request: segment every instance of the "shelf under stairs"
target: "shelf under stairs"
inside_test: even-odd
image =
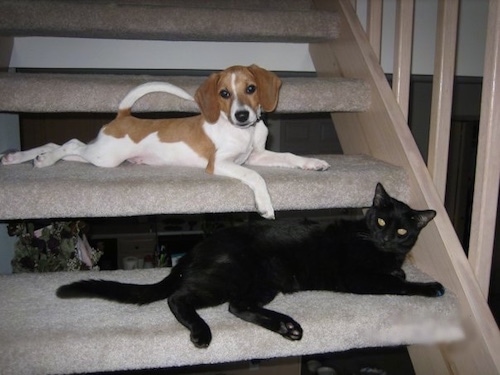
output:
[[[61,301],[53,294],[59,284],[89,276],[144,283],[164,277],[163,269],[87,273],[59,273],[39,275],[16,275],[0,277],[0,340],[3,344],[0,363],[4,373],[63,373],[163,367],[307,354],[373,346],[419,344],[456,341],[463,337],[456,297],[449,289],[443,298],[372,296],[311,292],[279,297],[272,307],[290,315],[301,323],[306,333],[300,342],[288,342],[261,329],[230,318],[226,306],[203,310],[214,332],[213,345],[205,351],[192,348],[187,334],[173,318],[163,302],[141,307],[121,305],[99,301]],[[283,42],[311,42],[327,41],[340,37],[340,18],[336,12],[311,10],[309,0],[240,1],[176,1],[167,3],[159,0],[143,2],[124,0],[92,2],[23,0],[19,1],[0,1],[0,34],[8,36],[64,36],[94,38]],[[102,169],[89,165],[62,161],[51,167],[36,170],[28,163],[15,166],[0,166],[0,220],[67,217],[125,216],[148,214],[255,211],[251,190],[236,180],[209,175],[198,169],[125,165],[112,169]],[[295,210],[344,207],[365,207],[370,205],[376,182],[382,182],[390,194],[406,202],[410,199],[411,180],[403,167],[367,155],[317,155],[331,163],[331,170],[318,172],[272,168],[255,168],[266,180],[276,210]],[[94,74],[0,73],[0,111],[13,113],[34,112],[115,112],[118,104],[128,90],[138,84],[152,79],[170,81],[193,93],[201,81],[201,77],[182,77]],[[295,77],[284,77],[277,113],[335,112],[355,116],[371,108],[371,87],[360,77]],[[149,94],[133,108],[139,112],[197,112],[195,104],[162,94]],[[430,278],[415,267],[408,265],[409,278],[420,280]]]

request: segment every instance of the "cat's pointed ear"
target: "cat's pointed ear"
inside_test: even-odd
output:
[[[387,205],[390,201],[390,197],[388,194],[385,190],[381,183],[377,183],[377,185],[375,191],[375,195],[373,199],[373,206],[376,207],[382,207]]]
[[[425,210],[421,211],[414,211],[413,220],[417,223],[417,227],[420,229],[426,226],[436,215],[436,211],[432,210]]]

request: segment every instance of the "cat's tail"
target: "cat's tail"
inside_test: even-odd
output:
[[[83,280],[62,286],[57,289],[56,294],[59,298],[67,299],[72,298],[99,298],[122,303],[136,304],[141,305],[150,303],[168,298],[176,288],[176,279],[175,274],[171,274],[156,284],[146,284],[146,285],[122,283],[114,281],[100,280]]]

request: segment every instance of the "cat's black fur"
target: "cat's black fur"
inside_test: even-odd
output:
[[[179,322],[189,329],[192,341],[196,347],[207,347],[211,340],[211,329],[197,313],[197,309],[229,302],[229,311],[240,318],[278,333],[291,340],[301,340],[302,332],[301,326],[290,317],[263,307],[274,299],[278,293],[291,293],[307,290],[323,290],[361,294],[389,294],[437,297],[444,294],[444,287],[436,282],[423,283],[406,281],[404,272],[401,268],[406,256],[414,245],[421,230],[436,215],[434,210],[417,211],[388,195],[382,186],[378,183],[372,207],[368,211],[364,220],[342,221],[325,226],[309,224],[264,223],[230,228],[219,231],[200,243],[181,259],[166,278],[154,285],[138,285],[96,280],[81,281],[60,287],[56,293],[60,298],[97,297],[125,303],[144,304],[168,298],[168,305]]]

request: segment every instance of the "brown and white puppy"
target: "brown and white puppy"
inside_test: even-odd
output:
[[[134,103],[144,95],[154,92],[166,92],[188,100],[194,100],[187,92],[173,85],[163,82],[150,82],[139,86],[130,91],[120,104],[116,118],[102,127],[95,140],[87,144],[75,139],[61,145],[49,144],[30,150],[5,154],[2,159],[2,164],[18,164],[32,159],[36,167],[50,166],[60,159],[92,163],[99,167],[115,167],[126,161],[139,164],[158,165],[173,165],[205,168],[208,173],[239,179],[253,190],[257,209],[262,216],[269,219],[274,218],[274,211],[264,179],[256,172],[242,166],[242,164],[264,166],[298,168],[313,170],[325,170],[330,167],[326,162],[318,159],[302,157],[289,153],[277,153],[265,149],[268,130],[261,118],[261,112],[270,112],[276,109],[281,80],[273,73],[254,65],[247,67],[235,66],[211,75],[197,90],[194,98],[202,114],[186,118],[162,119],[139,119],[131,115],[131,109]]]

